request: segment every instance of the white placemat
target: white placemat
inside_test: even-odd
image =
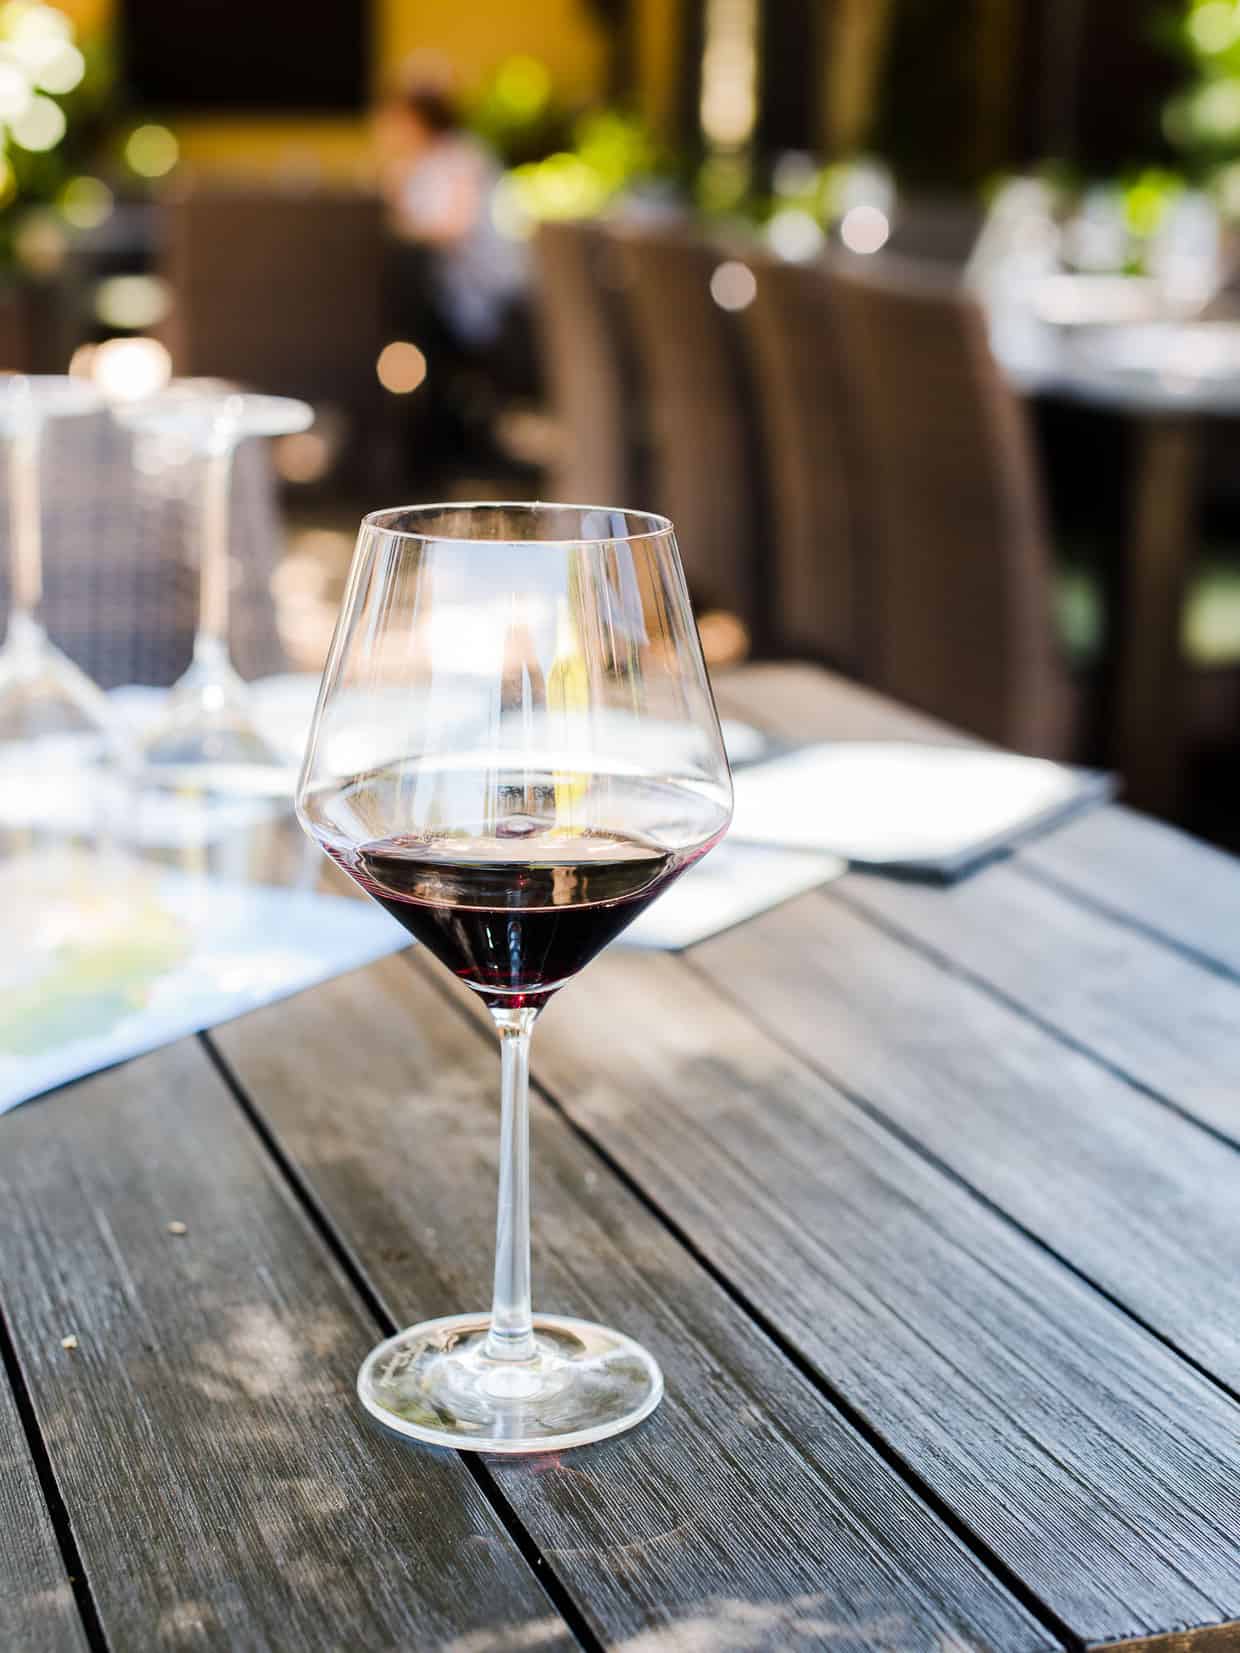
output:
[[[736,804],[731,840],[835,853],[856,864],[896,868],[942,878],[956,877],[975,863],[1091,803],[1105,800],[1114,789],[1110,776],[986,749],[894,742],[837,742],[804,748],[742,770],[735,776]]]
[[[407,936],[393,920],[374,904],[307,891],[190,877],[88,852],[51,852],[13,859],[0,866],[0,911],[25,944],[0,956],[0,1112],[46,1090],[359,967],[405,944]]]

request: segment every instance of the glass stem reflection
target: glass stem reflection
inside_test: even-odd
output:
[[[33,620],[42,597],[42,533],[40,487],[41,428],[38,415],[27,405],[22,410],[10,446],[10,511],[12,606],[13,617],[24,616],[28,622]]]
[[[538,1010],[529,1008],[517,1010],[492,1009],[500,1037],[502,1068],[502,1113],[494,1288],[490,1329],[485,1350],[493,1360],[526,1361],[535,1355],[530,1288],[530,1204],[528,1092],[530,1036]]]
[[[205,463],[203,517],[203,540],[200,589],[199,641],[212,640],[226,653],[229,616],[230,555],[229,535],[232,467],[236,444],[235,434],[227,424],[214,435]]]

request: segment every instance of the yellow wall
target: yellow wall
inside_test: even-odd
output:
[[[559,96],[569,103],[586,102],[603,94],[607,70],[606,38],[586,0],[368,0],[374,7],[376,91],[385,84],[409,53],[422,49],[441,53],[454,64],[464,89],[475,88],[505,58],[522,52],[544,61],[551,70]],[[318,169],[331,176],[347,176],[364,166],[367,146],[363,120],[260,118],[181,119],[173,122],[186,162],[201,169],[259,172]],[[657,125],[665,121],[673,95],[676,22],[681,0],[637,0],[638,34],[637,59],[643,109]],[[115,15],[115,0],[56,0],[85,30],[107,26]],[[363,3],[367,0],[331,0],[335,3]]]
[[[498,63],[515,54],[528,54],[546,63],[562,95],[571,103],[600,94],[606,71],[605,38],[585,0],[376,0],[376,61],[381,80],[411,52],[423,48],[441,52],[452,62],[466,87],[478,84]]]

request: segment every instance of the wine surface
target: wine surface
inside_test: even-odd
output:
[[[653,847],[609,835],[579,835],[568,843],[540,833],[524,838],[454,832],[447,842],[403,836],[361,844],[344,864],[358,883],[458,976],[480,990],[489,1003],[520,1007],[541,1003],[619,933],[687,863]]]
[[[727,816],[717,805],[686,788],[641,778],[465,768],[436,770],[384,770],[359,777],[314,802],[314,827],[322,845],[353,879],[449,968],[493,1006],[537,1007],[611,941],[679,874],[721,837]],[[429,822],[423,831],[383,832],[384,827],[420,817]],[[584,824],[601,816],[617,830],[602,830]]]

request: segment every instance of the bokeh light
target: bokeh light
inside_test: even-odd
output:
[[[54,7],[42,4],[37,0],[9,0],[0,13],[0,21],[6,41],[12,50],[27,59],[39,57],[58,42],[69,39],[72,33],[72,24],[66,13]]]
[[[427,376],[427,361],[422,351],[415,345],[407,341],[392,341],[383,348],[377,360],[376,371],[380,383],[384,389],[394,394],[407,394],[418,388]]]
[[[1207,0],[1206,4],[1196,7],[1190,14],[1187,24],[1188,33],[1193,45],[1200,51],[1208,55],[1218,55],[1240,41],[1240,7],[1225,0]]]
[[[723,149],[743,148],[752,136],[757,112],[758,0],[707,0],[703,24],[704,46],[701,62],[700,124],[709,143]]]
[[[179,147],[176,137],[166,126],[148,123],[137,127],[130,135],[124,147],[125,161],[132,171],[140,177],[151,179],[162,177],[173,170],[179,160]]]
[[[822,249],[825,239],[824,232],[817,221],[808,211],[797,208],[787,208],[776,212],[766,226],[766,239],[773,251],[782,259],[792,262],[804,262],[813,259]]]
[[[845,247],[854,254],[869,255],[878,252],[890,238],[890,223],[886,213],[876,206],[863,204],[852,207],[844,214],[840,224],[840,237]]]
[[[9,128],[13,141],[21,148],[31,152],[45,152],[55,147],[64,136],[67,126],[66,117],[61,107],[52,99],[42,95],[34,95],[22,112],[9,121]]]
[[[107,220],[115,205],[112,190],[99,178],[83,175],[70,180],[65,186],[59,198],[60,211],[65,220],[76,229],[90,230]]]
[[[550,100],[552,89],[551,75],[545,64],[531,57],[520,55],[504,60],[495,74],[492,95],[502,106],[506,114],[521,120],[530,120],[540,113]]]
[[[66,95],[75,89],[81,82],[85,73],[86,63],[82,52],[68,40],[53,43],[43,62],[34,69],[34,82],[41,90],[58,95]]]
[[[107,400],[119,402],[135,401],[158,392],[170,381],[172,370],[171,357],[163,344],[151,337],[112,338],[96,346],[90,362],[91,377]]]
[[[33,92],[28,78],[16,64],[0,59],[0,120],[9,121],[21,116],[28,108],[32,100]]]
[[[100,282],[95,293],[94,308],[97,319],[109,327],[136,331],[153,327],[163,320],[170,308],[171,296],[167,283],[153,275],[133,274],[110,277]]]
[[[36,209],[25,213],[14,235],[14,249],[18,262],[27,272],[42,277],[51,277],[61,268],[67,249],[67,239],[64,229],[57,216],[48,210]]]
[[[719,265],[712,274],[709,285],[712,299],[722,309],[733,312],[742,310],[752,303],[757,294],[757,280],[749,266],[737,260],[727,260]]]
[[[309,484],[321,480],[329,470],[333,457],[332,445],[323,433],[313,429],[280,437],[274,444],[274,462],[277,473],[285,481],[296,484]]]

